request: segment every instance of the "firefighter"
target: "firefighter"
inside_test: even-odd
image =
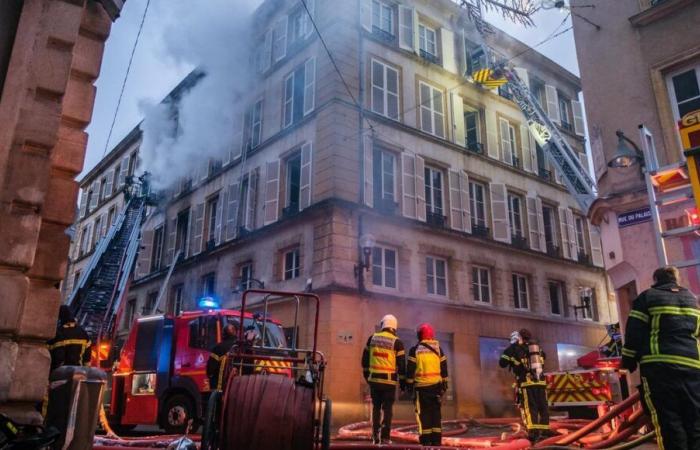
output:
[[[549,434],[549,417],[546,390],[546,382],[544,378],[543,365],[545,354],[533,339],[530,331],[526,329],[512,332],[510,338],[510,346],[505,349],[499,361],[500,368],[509,368],[516,378],[515,382],[517,403],[528,432],[529,439],[536,442],[542,437]]]
[[[229,352],[236,343],[236,327],[232,324],[227,324],[223,329],[223,337],[222,341],[212,348],[206,367],[206,373],[209,380],[211,390],[222,390],[225,381],[224,377],[227,365],[228,357]]]
[[[391,425],[397,384],[401,387],[401,391],[405,391],[405,350],[403,342],[396,335],[397,321],[395,316],[389,314],[382,317],[380,325],[381,331],[374,333],[368,340],[362,356],[363,375],[369,385],[373,408],[372,413],[372,438],[374,444],[385,443],[391,443],[390,438]]]
[[[419,432],[421,446],[440,446],[442,437],[441,420],[441,404],[442,398],[448,387],[447,359],[435,337],[434,330],[430,324],[423,323],[417,329],[418,344],[410,349],[407,360],[407,382],[409,389],[414,391],[415,409]]]
[[[627,322],[622,357],[623,367],[633,372],[640,366],[642,384],[641,391],[645,405],[654,425],[659,449],[700,449],[700,348],[698,342],[698,331],[700,327],[700,313],[695,296],[685,288],[680,286],[678,269],[668,266],[657,269],[653,275],[654,283],[651,288],[643,292],[634,300]]]
[[[600,351],[604,356],[609,358],[621,356],[622,340],[620,332],[620,327],[619,322],[612,324],[606,326],[607,333],[610,339],[605,345],[600,348]]]
[[[88,365],[91,358],[91,343],[88,334],[81,326],[77,324],[68,306],[66,305],[61,305],[59,311],[59,321],[54,339],[48,340],[48,344],[51,357],[51,371],[59,367],[66,365],[77,366]]]

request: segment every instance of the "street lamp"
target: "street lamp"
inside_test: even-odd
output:
[[[371,266],[370,261],[372,250],[376,244],[376,241],[373,235],[368,233],[361,236],[359,240],[359,245],[362,251],[362,258],[359,265],[360,269],[364,268],[367,272]]]
[[[624,135],[624,134],[621,130],[617,130],[616,134],[618,137],[618,144],[617,149],[608,163],[608,166],[612,168],[626,168],[638,163],[643,167],[645,166],[645,159],[643,153],[635,143]],[[627,143],[631,144],[633,148],[627,145]]]

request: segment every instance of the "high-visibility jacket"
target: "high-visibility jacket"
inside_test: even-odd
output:
[[[91,342],[86,331],[74,321],[70,321],[58,327],[55,337],[48,341],[48,345],[51,358],[51,371],[63,365],[73,365],[75,366],[86,365],[90,362],[91,354]]]
[[[363,370],[365,378],[368,382],[392,385],[396,385],[398,381],[405,379],[405,351],[403,343],[392,331],[385,329],[372,335],[368,340],[363,353],[362,362]]]
[[[211,390],[222,390],[225,380],[225,374],[228,363],[228,354],[232,347],[236,344],[237,340],[235,337],[229,337],[216,345],[211,351],[206,368],[206,373],[209,380]]]
[[[447,360],[437,340],[422,340],[415,346],[410,349],[407,360],[407,383],[412,384],[417,388],[430,386],[448,381]]]
[[[622,350],[623,366],[631,370],[635,370],[638,363],[643,366],[649,364],[662,364],[674,368],[686,370],[700,370],[700,350],[698,339],[700,332],[700,313],[694,295],[684,288],[675,283],[655,284],[635,299],[627,322],[624,345]]]
[[[530,355],[528,343],[513,343],[504,350],[499,360],[499,366],[503,368],[508,367],[515,376],[518,384],[533,380],[535,377],[530,365]],[[543,360],[546,359],[545,352],[540,349],[539,355]]]

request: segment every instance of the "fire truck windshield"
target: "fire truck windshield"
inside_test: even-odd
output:
[[[264,324],[262,320],[257,320],[250,318],[246,318],[244,321],[244,330],[255,330],[258,339],[262,339],[263,334],[265,339],[264,346],[274,348],[288,348],[284,332],[281,326],[270,321],[268,321]],[[237,330],[240,325],[240,321],[238,317],[227,316],[222,318],[225,322],[221,325],[233,324]]]

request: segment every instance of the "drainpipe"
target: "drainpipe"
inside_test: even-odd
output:
[[[365,118],[364,113],[364,86],[365,82],[364,75],[364,42],[361,23],[362,19],[361,14],[361,1],[357,1],[357,5],[358,23],[357,21],[358,44],[358,72],[359,87],[358,104],[359,102],[358,117],[359,121],[357,139],[358,137],[358,153],[360,165],[359,178],[359,199],[360,209],[364,205],[365,189],[364,177],[365,173],[363,126]],[[365,292],[364,279],[364,268],[360,263],[362,256],[359,250],[359,241],[364,232],[363,227],[363,216],[361,212],[358,216],[358,231],[356,249],[358,252],[358,264],[356,264],[356,273],[358,281],[358,289],[361,294]]]

